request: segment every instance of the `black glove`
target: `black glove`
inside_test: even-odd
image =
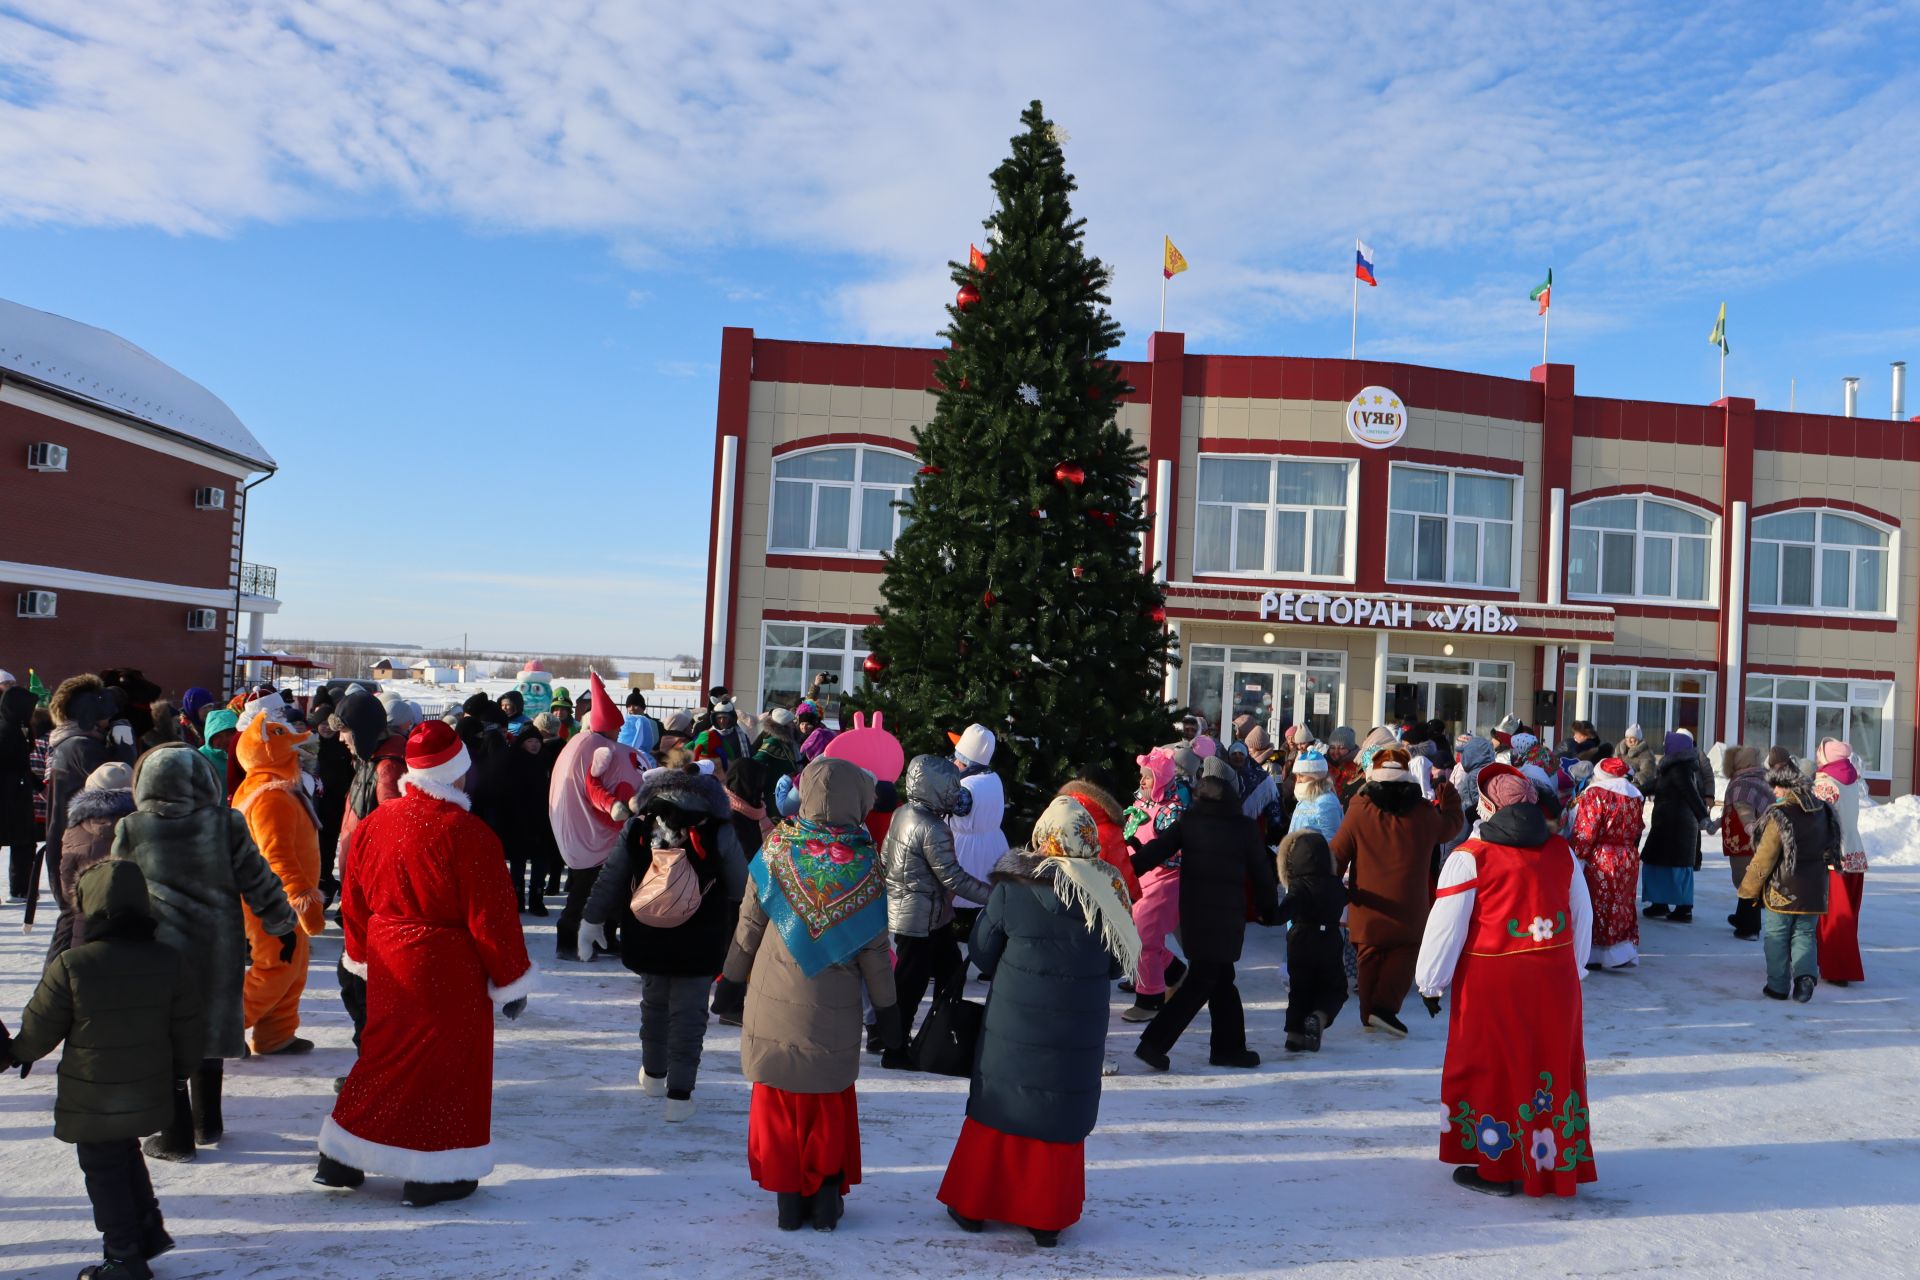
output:
[[[280,959],[282,963],[288,963],[292,961],[297,945],[297,932],[290,931],[284,934],[275,936],[280,945]]]
[[[1442,1009],[1440,998],[1422,995],[1421,999],[1430,1017],[1437,1017]]]
[[[501,1007],[500,1011],[508,1020],[516,1020],[524,1012],[527,1005],[527,997],[523,996],[508,1002]]]
[[[874,1028],[880,1038],[884,1048],[891,1051],[903,1051],[908,1046],[900,1007],[896,1004],[876,1009]]]
[[[711,1006],[712,1013],[723,1021],[732,1020],[736,1025],[743,1016],[747,985],[723,977],[716,985]]]

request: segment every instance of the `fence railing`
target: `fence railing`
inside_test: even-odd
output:
[[[277,599],[277,569],[273,566],[251,563],[242,563],[240,578],[240,589],[243,594]]]

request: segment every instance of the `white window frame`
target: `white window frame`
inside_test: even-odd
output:
[[[846,548],[780,545],[774,542],[775,501],[779,483],[810,485],[808,516],[808,536],[810,544],[817,537],[818,491],[821,487],[849,490],[848,542],[858,544],[862,506],[867,491],[894,492],[896,502],[909,499],[913,484],[895,485],[867,482],[864,478],[867,453],[887,454],[917,463],[915,456],[909,451],[864,443],[828,443],[774,455],[768,481],[765,543],[767,554],[785,554],[876,561],[888,554],[905,526],[907,514],[897,507],[892,510],[892,531],[888,551],[872,551],[853,546]],[[856,455],[853,480],[782,479],[779,473],[780,464],[821,452],[850,450]]]
[[[803,620],[762,620],[759,639],[757,692],[762,709],[769,705],[768,658],[771,647],[769,629],[775,627],[793,627],[802,629],[802,643],[798,646],[784,644],[777,646],[784,651],[801,653],[802,680],[810,684],[810,656],[836,654],[841,658],[840,683],[835,689],[835,703],[848,692],[866,686],[865,673],[862,665],[870,650],[863,642],[868,624],[825,618]],[[848,647],[844,649],[816,648],[807,643],[806,632],[812,628],[838,628],[848,632]],[[797,697],[806,698],[808,689],[804,683]]]
[[[1877,518],[1846,509],[1811,505],[1766,512],[1749,520],[1749,576],[1748,609],[1756,612],[1890,619],[1898,617],[1901,537],[1899,528]],[[1820,518],[1829,514],[1877,529],[1888,537],[1883,553],[1885,561],[1885,579],[1882,592],[1885,607],[1877,610],[1821,605],[1825,552],[1831,550],[1853,553],[1875,549],[1854,544],[1826,544],[1820,537]],[[1774,591],[1775,603],[1764,604],[1754,600],[1751,582],[1757,581],[1757,546],[1763,543],[1777,548],[1812,545],[1812,605],[1779,604],[1781,555],[1776,550]],[[1759,524],[1774,517],[1805,514],[1815,516],[1816,532],[1812,543],[1763,537],[1758,534]],[[1848,600],[1853,601],[1857,585],[1857,569],[1849,568]]]
[[[1748,707],[1755,703],[1764,703],[1775,709],[1769,717],[1771,745],[1785,746],[1798,757],[1811,760],[1819,742],[1818,713],[1819,708],[1842,708],[1849,722],[1851,709],[1875,707],[1871,701],[1852,697],[1858,686],[1884,686],[1885,692],[1877,708],[1880,713],[1881,740],[1873,754],[1883,763],[1877,771],[1860,770],[1863,777],[1875,780],[1892,780],[1897,682],[1875,678],[1829,678],[1791,674],[1784,675],[1748,672],[1742,689],[1741,726],[1745,737]],[[1777,735],[1778,718],[1777,709],[1781,704],[1806,708],[1806,741],[1802,744],[1779,742]],[[1809,690],[1807,699],[1784,699],[1778,696],[1778,683],[1782,681],[1806,681]],[[1848,698],[1844,703],[1819,697],[1817,691],[1821,683],[1841,683],[1848,686]],[[1756,697],[1750,692],[1756,679],[1773,682],[1774,693]],[[1851,727],[1843,740],[1851,740]]]
[[[1506,706],[1501,715],[1512,713],[1517,708],[1518,678],[1516,663],[1508,659],[1453,657],[1429,654],[1390,652],[1387,661],[1387,687],[1377,694],[1385,712],[1391,713],[1392,685],[1399,683],[1424,684],[1428,710],[1432,711],[1434,700],[1432,686],[1438,683],[1465,684],[1468,689],[1468,700],[1477,710],[1481,683],[1503,683],[1507,689]],[[1433,670],[1436,664],[1470,665],[1470,674]],[[1485,675],[1480,671],[1483,664],[1505,668],[1505,675]],[[1489,725],[1468,725],[1474,733],[1493,727]]]
[[[1390,467],[1386,522],[1384,579],[1397,585],[1479,589],[1518,593],[1522,579],[1522,527],[1520,515],[1524,500],[1525,476],[1511,472],[1399,462],[1393,462]],[[1424,471],[1448,476],[1448,511],[1446,515],[1446,537],[1443,552],[1444,577],[1439,580],[1394,577],[1392,573],[1392,518],[1396,513],[1391,504],[1393,471]],[[1487,524],[1500,522],[1481,517],[1456,515],[1453,511],[1454,499],[1453,477],[1459,475],[1482,476],[1507,482],[1511,487],[1510,543],[1509,562],[1511,581],[1508,585],[1493,585],[1478,581],[1463,581],[1453,577],[1453,553],[1456,530],[1461,524],[1470,523],[1480,527],[1476,564],[1484,567],[1486,539],[1484,530]],[[1432,517],[1432,513],[1402,512],[1417,519],[1421,516]]]
[[[1193,474],[1194,575],[1262,580],[1278,579],[1351,584],[1356,581],[1358,512],[1358,459],[1288,454],[1204,453],[1197,456]],[[1305,512],[1307,519],[1306,545],[1308,566],[1312,560],[1314,512],[1336,510],[1331,506],[1310,506],[1277,502],[1270,496],[1265,503],[1203,502],[1199,497],[1201,467],[1208,461],[1265,463],[1269,470],[1268,493],[1274,494],[1274,463],[1289,462],[1345,466],[1346,474],[1342,552],[1343,572],[1330,575],[1272,569],[1277,553],[1279,512]],[[1238,511],[1255,509],[1266,514],[1262,568],[1252,569],[1200,569],[1197,558],[1200,511],[1202,506],[1226,508],[1236,513],[1230,522],[1228,545],[1230,560],[1237,548]]]
[[[1679,607],[1718,608],[1720,587],[1720,556],[1722,521],[1710,510],[1668,496],[1646,492],[1609,494],[1584,498],[1570,506],[1568,517],[1568,557],[1566,589],[1568,599],[1633,602],[1653,599]],[[1572,550],[1575,529],[1587,528],[1601,535],[1599,554],[1604,562],[1605,535],[1630,533],[1633,539],[1633,585],[1631,593],[1611,594],[1601,590],[1586,593],[1573,587]],[[1650,537],[1673,539],[1669,583],[1679,582],[1679,539],[1704,536],[1706,544],[1706,594],[1701,600],[1673,595],[1651,595],[1645,587],[1646,540]],[[1591,504],[1616,501],[1636,502],[1635,524],[1631,530],[1576,525],[1578,512]],[[1644,524],[1644,509],[1649,503],[1669,507],[1707,522],[1707,532],[1703,535],[1678,534],[1665,531],[1648,531]],[[1596,565],[1596,581],[1605,584],[1604,568]]]
[[[1640,699],[1661,699],[1665,704],[1662,733],[1675,729],[1673,702],[1675,698],[1699,698],[1701,702],[1700,736],[1710,739],[1718,735],[1713,729],[1717,704],[1717,672],[1709,668],[1685,669],[1634,666],[1630,663],[1595,663],[1590,667],[1589,698],[1596,707],[1601,697],[1626,697],[1629,704],[1628,724],[1640,723],[1650,736],[1648,740],[1657,744],[1660,740],[1639,714]],[[1625,672],[1630,676],[1627,689],[1600,688],[1596,678],[1601,671],[1612,673]],[[1672,687],[1673,680],[1682,677],[1696,677],[1702,684],[1702,693],[1676,693]],[[1640,688],[1642,676],[1669,676],[1667,690]],[[1569,726],[1576,717],[1573,699],[1569,697],[1562,700],[1563,719]],[[1588,719],[1598,725],[1599,714],[1590,707]],[[1570,679],[1576,669],[1569,664],[1567,674]]]

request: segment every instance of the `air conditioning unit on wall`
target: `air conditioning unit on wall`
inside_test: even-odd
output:
[[[68,451],[66,447],[48,442],[30,443],[28,465],[31,470],[45,472],[63,472],[67,471]]]
[[[216,629],[217,619],[217,611],[210,608],[191,609],[187,616],[187,629],[192,632],[210,632]]]
[[[18,599],[17,616],[24,618],[51,618],[56,616],[57,594],[51,591],[39,590],[29,590],[19,594]]]
[[[200,487],[195,492],[195,505],[198,510],[225,510],[226,492],[223,488],[213,487]]]

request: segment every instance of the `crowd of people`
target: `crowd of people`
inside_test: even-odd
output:
[[[703,712],[652,716],[639,690],[616,704],[600,681],[531,715],[521,694],[476,695],[443,719],[373,687],[331,684],[309,698],[258,685],[222,701],[196,687],[171,704],[135,669],[72,677],[49,693],[0,673],[0,842],[10,845],[9,891],[32,921],[43,875],[56,913],[40,985],[11,1039],[0,1025],[0,1065],[26,1067],[64,1042],[54,1133],[75,1145],[105,1252],[82,1276],[142,1277],[171,1245],[145,1160],[186,1161],[220,1139],[224,1061],[310,1052],[300,1015],[315,936],[339,930],[338,984],[358,1055],[318,1133],[317,1184],[349,1190],[372,1174],[399,1177],[413,1206],[464,1198],[490,1171],[494,1015],[517,1019],[538,981],[521,922],[564,893],[555,933],[558,962],[613,958],[639,976],[640,1087],[671,1123],[692,1115],[709,1018],[740,1027],[742,1072],[753,1085],[746,1138],[748,1174],[775,1198],[778,1227],[833,1231],[861,1174],[857,1084],[865,1053],[885,1068],[968,1075],[968,1103],[938,1197],[963,1231],[1010,1223],[1048,1247],[1082,1215],[1086,1140],[1096,1123],[1117,981],[1145,1068],[1170,1071],[1180,1039],[1204,1007],[1212,1066],[1257,1068],[1235,975],[1249,924],[1287,929],[1285,1050],[1317,1053],[1350,998],[1364,1031],[1404,1038],[1407,997],[1449,1017],[1439,1157],[1464,1187],[1493,1194],[1568,1195],[1595,1176],[1580,1016],[1585,972],[1636,966],[1642,920],[1690,924],[1704,834],[1718,832],[1740,903],[1728,925],[1763,944],[1767,998],[1807,1002],[1818,984],[1863,981],[1857,931],[1865,862],[1858,821],[1863,784],[1846,743],[1827,739],[1812,762],[1744,743],[1723,749],[1724,800],[1705,754],[1680,730],[1653,749],[1634,725],[1614,747],[1580,721],[1556,750],[1517,718],[1457,736],[1438,722],[1315,733],[1242,716],[1218,735],[1195,713],[1142,756],[1130,797],[1097,761],[1062,784],[1023,839],[1010,843],[991,728],[954,726],[950,751],[909,758],[880,716],[830,728],[818,684],[798,705],[743,719],[727,689],[709,689]],[[963,998],[970,970],[990,985],[983,1010]]]

